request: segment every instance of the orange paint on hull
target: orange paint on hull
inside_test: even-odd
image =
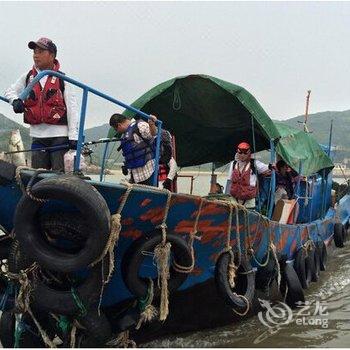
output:
[[[153,200],[147,198],[143,200],[140,204],[141,207],[144,207],[151,203],[152,201]]]
[[[142,231],[135,229],[129,229],[131,230],[122,231],[121,235],[124,237],[128,238],[132,238],[134,241],[143,235]]]
[[[122,226],[126,226],[131,225],[134,223],[134,219],[132,218],[124,218],[126,219],[122,219],[121,222]]]

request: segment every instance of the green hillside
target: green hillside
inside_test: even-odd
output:
[[[316,138],[318,142],[328,144],[329,139],[329,135],[331,120],[333,120],[333,139],[332,144],[350,149],[350,139],[349,135],[350,131],[350,110],[345,111],[341,112],[330,111],[317,113],[309,115],[307,124],[309,131],[312,132],[312,136]],[[299,116],[283,121],[288,125],[302,128],[302,124],[298,122],[304,122],[304,116]]]

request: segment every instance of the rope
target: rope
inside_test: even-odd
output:
[[[162,321],[166,319],[168,315],[169,311],[168,306],[169,302],[168,299],[169,293],[168,289],[169,269],[169,260],[171,247],[171,243],[169,242],[164,244],[162,243],[157,245],[157,246],[154,250],[156,265],[157,263],[158,277],[158,286],[161,290],[160,305],[160,314],[159,319]]]
[[[201,239],[195,235],[198,233],[198,227],[199,219],[204,201],[202,197],[201,196],[199,206],[194,225],[192,232],[190,232],[189,246],[190,246],[192,262],[191,266],[187,266],[189,267],[178,265],[174,259],[173,263],[173,267],[175,271],[182,273],[190,273],[192,272],[195,265],[195,257],[193,245],[195,239]]]
[[[16,308],[20,313],[24,313],[28,311],[30,302],[30,295],[33,289],[27,274],[31,273],[35,273],[39,267],[35,261],[31,266],[24,270],[22,270],[18,273],[13,273],[8,271],[3,273],[8,279],[17,281],[20,285],[20,289],[18,295],[16,299]]]
[[[156,309],[152,304],[154,296],[154,286],[153,281],[150,277],[149,280],[149,284],[150,282],[147,292],[147,294],[144,300],[140,299],[139,302],[139,306],[142,311],[140,318],[135,328],[136,330],[140,329],[141,325],[145,322],[149,322],[153,320],[157,315],[158,313]]]
[[[111,215],[111,227],[110,231],[109,238],[105,247],[99,258],[94,261],[90,266],[93,266],[103,259],[108,252],[109,256],[109,269],[108,274],[106,280],[104,274],[104,263],[101,264],[102,283],[99,300],[98,307],[98,315],[100,315],[100,311],[104,289],[109,282],[113,273],[114,269],[114,248],[118,242],[120,233],[122,228],[121,221],[121,213],[123,209],[132,190],[132,186],[128,186],[126,191],[122,198],[121,202],[117,211],[114,215]]]
[[[137,346],[137,344],[133,340],[129,338],[129,330],[126,330],[126,331],[119,333],[117,337],[116,338],[109,341],[106,345],[112,347],[118,347],[127,348],[131,347],[132,348],[136,348]]]
[[[160,226],[162,233],[162,241],[154,249],[154,257],[156,264],[158,272],[158,281],[157,279],[158,286],[161,290],[160,303],[159,319],[163,321],[167,318],[169,311],[169,303],[168,299],[169,293],[168,289],[169,269],[169,263],[171,248],[171,243],[167,242],[166,231],[167,227],[166,223],[169,211],[171,198],[172,194],[169,190],[165,190],[167,193],[167,199],[164,214],[163,220]]]
[[[14,338],[14,348],[19,348],[20,346],[20,338],[22,334],[24,329],[23,325],[22,316],[21,314],[15,314],[16,323],[15,327]]]
[[[250,254],[253,258],[255,262],[256,262],[258,266],[263,267],[267,266],[268,263],[270,258],[270,244],[271,238],[269,233],[268,239],[269,237],[269,243],[268,241],[266,255],[267,255],[266,259],[264,263],[260,262],[259,262],[254,253],[254,250],[251,244],[250,236],[248,234],[248,243],[249,247],[248,250]],[[255,240],[260,225],[261,217],[263,216],[259,215],[259,218],[255,233],[254,240]]]
[[[15,174],[15,178],[18,185],[23,193],[24,194],[28,196],[34,201],[41,202],[39,203],[44,203],[48,201],[44,199],[40,198],[37,197],[32,194],[31,189],[32,185],[31,184],[36,177],[42,172],[53,172],[42,168],[35,169],[25,166],[18,166],[16,169]],[[28,183],[28,185],[26,189],[24,185],[21,176],[21,171],[24,170],[31,170],[35,172]]]
[[[245,311],[241,313],[236,310],[233,308],[232,307],[232,311],[235,311],[233,312],[240,316],[244,316],[249,312],[250,308],[250,304],[248,300],[245,296],[237,294],[238,293],[233,293],[238,297],[239,297],[245,301],[247,306],[246,305],[246,309]]]
[[[73,297],[75,303],[79,309],[80,311],[79,316],[81,317],[86,315],[87,314],[87,310],[81,299],[80,299],[75,290],[74,287],[71,287],[71,293]]]
[[[45,331],[40,325],[40,324],[35,317],[32,312],[30,308],[29,306],[27,311],[33,320],[44,342],[48,347],[52,348],[56,348],[56,346],[50,339]]]
[[[70,338],[70,348],[75,348],[76,342],[77,323],[76,319],[75,321],[74,319],[73,324],[71,329]]]
[[[232,289],[235,287],[235,279],[237,275],[238,266],[235,265],[234,260],[234,255],[232,249],[229,252],[229,253],[231,257],[230,262],[228,265],[228,280],[229,284]]]
[[[277,271],[277,279],[278,289],[280,288],[281,278],[281,273],[280,266],[277,255],[277,251],[276,247],[273,242],[270,242],[270,246],[272,251],[273,257],[276,263]]]

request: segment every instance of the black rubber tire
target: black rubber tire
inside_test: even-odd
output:
[[[228,275],[228,268],[231,261],[231,255],[228,251],[221,254],[217,260],[215,268],[215,281],[217,289],[219,293],[227,305],[239,312],[245,312],[247,308],[246,298],[251,306],[255,291],[255,274],[252,269],[251,263],[242,256],[241,261],[237,271],[237,276],[235,282],[236,286],[233,290],[229,284]],[[235,264],[237,264],[237,256],[235,256]],[[245,299],[242,298],[238,295],[243,295]]]
[[[312,276],[311,263],[311,259],[309,253],[304,248],[300,248],[296,254],[294,264],[294,268],[299,278],[301,284],[304,289],[308,288],[311,282]]]
[[[311,266],[311,281],[313,282],[317,282],[319,278],[320,274],[320,260],[319,251],[316,246],[314,247],[313,247],[311,251],[309,251],[310,260]]]
[[[15,342],[14,334],[15,330],[15,315],[13,310],[9,310],[3,312],[1,316],[0,323],[0,337],[1,343],[4,348],[14,348]],[[27,326],[30,327],[31,331],[25,330],[21,335],[19,343],[19,348],[44,348],[45,344],[42,339],[39,333],[37,333],[37,329],[31,318],[27,313],[22,316],[23,321],[26,322]]]
[[[153,253],[154,249],[162,240],[161,230],[158,229],[139,238],[132,243],[125,253],[123,257],[121,266],[124,283],[132,294],[139,298],[144,298],[147,294],[149,286],[147,279],[139,277],[139,270],[144,258],[144,252],[148,252]],[[167,239],[171,244],[171,252],[177,264],[186,267],[190,267],[192,264],[192,258],[190,249],[186,241],[181,236],[171,233],[167,233]],[[182,273],[174,270],[171,265],[170,270],[170,278],[168,282],[168,289],[170,293],[177,290],[188,277],[188,273]],[[155,288],[154,290],[155,296],[158,296],[160,291]]]
[[[14,239],[10,246],[8,260],[8,267],[10,272],[15,273],[19,273],[21,269],[22,270],[23,270],[29,267],[33,262],[33,261],[29,259],[27,255],[23,253],[24,250],[22,249],[18,240]]]
[[[298,306],[300,302],[305,302],[305,298],[303,289],[298,276],[292,264],[286,263],[282,271],[281,278],[281,285],[280,287],[282,295],[284,296],[286,291],[286,287],[288,287],[287,293],[285,301],[289,307],[294,308]]]
[[[346,225],[343,225],[343,243],[345,243],[348,239],[348,230]]]
[[[262,266],[259,266],[255,275],[255,284],[256,288],[260,290],[265,291],[269,288],[269,286],[273,279],[277,278],[277,268],[275,259],[273,257],[272,252],[270,252],[269,260],[266,266],[260,267]],[[265,255],[266,256],[262,259],[262,263],[266,261],[267,255]]]
[[[316,243],[316,247],[318,251],[319,255],[320,269],[320,271],[325,271],[327,266],[327,258],[328,260],[327,248],[324,242],[322,241],[320,241]]]
[[[38,281],[32,294],[33,298],[33,306],[39,310],[65,315],[70,315],[74,316],[80,313],[81,311],[72,294],[71,290],[57,290],[46,284],[42,281]],[[102,262],[100,262],[92,268],[91,268],[89,276],[79,285],[74,289],[82,304],[86,307],[98,301],[102,286]],[[104,267],[104,271],[108,271],[108,267]]]
[[[32,294],[32,303],[33,307],[42,312],[51,312],[64,315],[76,315],[81,311],[76,303],[69,286],[68,290],[59,290],[47,284],[42,280],[38,278],[35,285]],[[90,269],[90,274],[80,285],[75,288],[76,293],[86,308],[87,307],[96,302],[99,298],[102,285],[102,263],[103,265],[103,269],[106,278],[108,271],[108,259],[103,260]],[[18,241],[14,240],[9,257],[9,270],[16,273],[20,270],[29,267],[31,263],[21,249]]]
[[[79,213],[73,212],[56,212],[52,213],[46,213],[40,216],[40,229],[51,237],[54,238],[61,238],[69,240],[80,244],[84,244],[85,238],[85,232],[87,229],[84,219]]]
[[[13,239],[9,236],[1,236],[0,245],[0,260],[3,260],[8,259],[9,251],[11,244]]]
[[[63,175],[65,176],[52,177],[41,180],[32,187],[32,194],[38,198],[59,200],[70,203],[76,207],[84,219],[84,223],[88,229],[84,233],[86,240],[84,246],[78,253],[72,254],[67,253],[51,245],[40,232],[40,228],[37,219],[37,215],[43,204],[25,195],[21,198],[17,206],[15,214],[14,224],[16,236],[22,245],[26,247],[29,257],[38,262],[41,266],[50,270],[62,272],[71,272],[86,267],[98,258],[104,250],[110,234],[110,213],[107,205],[104,199],[98,191],[92,186],[86,182],[76,177]]]
[[[3,260],[8,258],[9,248],[11,244],[12,240],[7,230],[1,225],[0,226],[0,232],[2,233],[0,237],[0,260]]]
[[[83,348],[105,348],[107,342],[111,339],[112,335],[111,325],[102,310],[100,312],[100,316],[96,310],[89,310],[89,312],[83,317],[79,319],[79,322],[85,329],[81,331],[77,341],[76,347]]]
[[[344,247],[344,234],[343,225],[340,223],[335,223],[334,226],[334,233],[333,237],[334,241],[336,247],[340,248]]]

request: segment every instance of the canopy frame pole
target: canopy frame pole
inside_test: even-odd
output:
[[[256,208],[258,212],[261,212],[260,199],[260,187],[258,175],[257,173],[256,178],[256,179],[258,187],[256,202]],[[254,119],[252,115],[251,116],[251,122],[252,134],[253,152],[255,155],[256,151],[255,132]]]
[[[322,217],[326,216],[325,215],[326,207],[326,190],[328,183],[328,176],[329,174],[326,175],[326,169],[323,169],[322,172],[322,194],[321,213]],[[330,130],[329,135],[329,141],[327,153],[330,158],[331,145],[332,139],[333,124],[333,120],[331,120]]]
[[[100,171],[100,182],[102,182],[104,178],[105,167],[106,163],[107,152],[109,147],[109,143],[106,143],[103,152],[103,154],[100,166],[101,170]]]
[[[307,125],[309,110],[309,106],[311,90],[309,90],[307,91],[306,102],[305,116],[304,123],[304,132],[309,133],[309,131]]]
[[[268,218],[271,219],[272,217],[273,210],[274,206],[275,192],[276,182],[275,171],[273,168],[271,173],[270,190],[270,200],[268,212]],[[274,140],[270,140],[270,158],[271,164],[275,162],[275,157],[276,153],[275,152]]]
[[[300,184],[301,180],[302,166],[302,162],[300,159],[299,164],[299,169],[298,173],[299,175],[297,182],[297,184],[295,192],[297,197],[297,202],[300,196]]]

